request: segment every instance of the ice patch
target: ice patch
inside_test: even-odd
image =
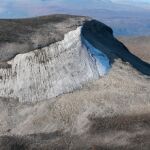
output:
[[[97,62],[95,62],[100,76],[102,76],[106,75],[110,68],[110,65],[108,57],[102,52],[98,49],[97,49],[91,45],[88,41],[83,38],[83,41],[85,45],[86,46],[89,53],[95,60]]]

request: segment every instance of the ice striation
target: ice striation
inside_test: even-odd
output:
[[[110,67],[109,60],[106,55],[99,50],[95,48],[87,41],[81,35],[82,27],[78,27],[76,30],[69,32],[65,35],[63,40],[52,44],[46,47],[39,49],[23,54],[19,54],[13,59],[6,63],[11,64],[11,67],[5,68],[0,68],[0,96],[5,97],[13,97],[18,98],[20,102],[30,101],[37,101],[46,100],[64,93],[70,92],[76,89],[80,88],[89,81],[97,79],[101,76],[105,75],[108,71]]]

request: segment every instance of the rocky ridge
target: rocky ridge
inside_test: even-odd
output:
[[[9,61],[2,63],[6,63],[11,67],[0,67],[0,95],[3,97],[11,97],[18,98],[20,102],[31,101],[29,102],[36,101],[45,100],[50,98],[55,97],[61,94],[73,91],[73,90],[81,88],[87,82],[92,80],[97,79],[101,76],[105,75],[110,67],[109,60],[106,55],[101,52],[97,49],[92,46],[82,35],[82,27],[77,28],[63,35],[64,39],[60,41],[52,43],[45,47],[36,49],[23,54],[17,54],[14,58]],[[9,56],[10,53],[8,51],[8,55],[4,55],[6,52],[1,48],[2,53],[1,58],[4,54],[2,60]],[[10,47],[9,51],[11,52],[18,50],[16,49],[11,49]],[[54,37],[58,36],[57,31]],[[41,40],[37,43],[40,44]],[[24,53],[21,50],[20,53]]]
[[[85,46],[82,42],[81,35],[81,26],[74,31],[70,32],[64,36],[64,40],[54,43],[49,46],[29,52],[25,54],[20,54],[10,61],[6,62],[12,67],[8,68],[1,68],[0,73],[1,77],[0,94],[3,97],[12,97],[19,98],[19,102],[31,101],[29,102],[36,101],[45,100],[50,98],[55,97],[61,94],[69,92],[82,87],[83,84],[87,82],[92,80],[97,79],[101,76],[105,75],[107,72],[109,67],[109,61],[106,55],[95,49],[85,40]]]
[[[118,150],[122,149],[127,150],[142,150],[140,149],[149,150],[150,146],[149,137],[150,139],[150,108],[150,82],[149,78],[150,72],[150,65],[134,55],[121,43],[114,38],[112,29],[101,23],[95,20],[90,20],[85,17],[68,16],[60,15],[49,16],[58,22],[53,23],[56,25],[59,21],[60,28],[69,17],[77,23],[81,19],[83,22],[78,25],[68,29],[59,40],[45,45],[41,47],[37,47],[24,51],[18,40],[23,37],[19,29],[17,33],[19,38],[13,39],[15,32],[14,27],[9,33],[13,36],[9,39],[14,41],[21,46],[20,54],[13,55],[17,49],[9,47],[5,52],[2,46],[0,48],[1,55],[0,80],[0,149],[5,150],[34,150],[59,150],[63,149],[72,150],[97,150],[101,149],[108,150]],[[32,23],[32,19],[27,20],[27,24],[34,28],[35,32],[40,27],[30,25],[37,19],[34,18]],[[25,34],[26,40],[21,42],[31,41],[26,36],[26,31]],[[24,22],[21,26],[23,29],[26,20],[19,21]],[[14,20],[9,21],[4,20],[10,25]],[[8,44],[8,42],[2,40],[1,43]],[[48,36],[49,40],[54,37]],[[56,36],[61,34],[55,32]],[[57,17],[62,18],[57,21]],[[65,22],[69,26],[69,21]],[[5,38],[9,38],[10,34],[7,36]],[[46,26],[45,23],[41,26]],[[15,42],[11,41],[9,44]]]

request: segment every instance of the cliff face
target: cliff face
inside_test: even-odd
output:
[[[124,44],[119,41],[113,36],[113,32],[111,28],[100,22],[96,20],[92,20],[85,22],[82,29],[82,33],[83,37],[87,39],[92,45],[106,54],[112,64],[114,64],[114,63],[116,59],[120,59],[124,61],[124,62],[128,62],[132,67],[136,69],[143,74],[146,75],[150,76],[150,64],[147,63],[143,61],[131,53]]]
[[[0,61],[7,61],[14,57],[18,54],[25,53],[32,51],[36,49],[45,47],[51,44],[64,39],[64,34],[76,29],[78,27],[83,25],[85,21],[90,20],[90,18],[86,17],[79,16],[65,15],[50,15],[48,16],[40,17],[24,19],[6,19],[0,20]]]
[[[18,98],[20,102],[30,101],[28,102],[46,100],[64,93],[70,92],[81,87],[86,83],[92,80],[98,79],[100,76],[104,76],[117,59],[120,59],[131,64],[135,68],[145,75],[150,75],[150,65],[144,62],[129,52],[127,48],[124,45],[114,38],[112,29],[101,23],[95,20],[92,20],[87,17],[82,17],[66,15],[53,15],[48,17],[19,20],[0,20],[1,26],[3,28],[5,24],[11,28],[5,27],[4,31],[0,28],[1,33],[0,38],[0,97],[9,97]],[[5,36],[5,32],[10,34],[6,35]]]
[[[23,102],[26,101],[34,101],[45,100],[59,95],[64,93],[69,92],[82,87],[83,84],[91,80],[97,79],[101,76],[106,74],[109,68],[109,61],[105,54],[104,54],[95,48],[81,36],[81,27],[79,27],[75,30],[70,32],[65,35],[63,40],[52,44],[48,46],[41,49],[37,49],[33,51],[24,54],[20,54],[7,63],[12,67],[8,68],[0,68],[0,95],[3,97],[12,97],[19,98],[19,101]]]
[[[4,35],[6,40],[0,40],[0,44],[5,45],[7,49],[0,45],[0,149],[25,149],[29,150],[33,149],[42,150],[51,148],[54,149],[67,149],[74,150],[83,149],[87,150],[92,149],[137,149],[141,150],[141,145],[149,149],[150,145],[149,141],[150,133],[150,98],[150,83],[149,76],[143,76],[140,72],[146,75],[150,75],[150,65],[144,62],[132,54],[128,50],[125,46],[114,38],[112,30],[105,25],[95,20],[88,21],[83,17],[63,16],[65,15],[49,16],[47,21],[42,24],[41,18],[35,23],[36,19],[20,20],[22,28],[16,31],[11,26],[10,35],[0,34],[0,38]],[[54,36],[44,36],[46,32],[49,33],[51,22],[57,28],[57,32],[52,27],[52,33],[50,29],[50,35],[54,33]],[[25,25],[33,27],[34,33],[28,33]],[[8,24],[13,26],[18,20],[5,20]],[[36,33],[43,35],[40,41]],[[31,39],[34,37],[35,42],[30,45]],[[28,49],[24,49],[24,44],[27,44]],[[56,36],[60,39],[53,41]],[[11,55],[18,51],[18,55]],[[86,83],[93,80],[97,80],[87,84]],[[47,38],[47,43],[43,43],[42,38],[45,42]],[[141,138],[140,142],[134,142]],[[16,44],[20,49],[15,48]],[[18,38],[14,38],[15,33]],[[8,30],[7,26],[4,30]],[[11,48],[11,44],[15,46]],[[0,19],[0,26],[2,25]]]

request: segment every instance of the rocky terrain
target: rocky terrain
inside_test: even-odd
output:
[[[51,16],[19,20],[1,20],[0,23],[0,65],[0,149],[5,150],[91,150],[149,150],[150,148],[150,77],[150,65],[131,53],[125,46],[114,37],[112,29],[102,23],[87,17],[83,17],[66,15],[53,15]]]
[[[40,17],[25,19],[1,19],[0,22],[0,54],[1,52],[0,59],[1,61],[5,61],[9,60],[18,54],[25,53],[32,51],[38,48],[42,48],[55,42],[63,40],[64,36],[64,34],[68,32],[76,29],[77,27],[82,25],[85,20],[88,20],[88,17],[82,17],[67,15],[53,15],[51,16]]]
[[[61,37],[60,33],[52,28],[55,32],[54,37],[49,35],[47,38],[49,42],[48,46],[43,46],[42,48],[34,47],[35,43],[33,42],[29,53],[19,54],[15,57],[8,61],[4,60],[17,50],[16,46],[11,49],[11,46],[6,52],[3,46],[1,49],[2,64],[8,64],[8,67],[1,66],[0,72],[1,74],[1,78],[0,95],[6,97],[14,97],[19,98],[19,101],[22,102],[28,101],[30,102],[43,100],[58,96],[58,95],[69,92],[82,87],[83,84],[91,80],[97,79],[101,76],[105,75],[110,67],[109,60],[106,55],[101,52],[95,48],[82,36],[81,37],[82,28],[80,27],[77,28],[78,24],[76,24],[76,29],[74,30],[70,28],[71,31],[65,34]],[[61,39],[64,35],[64,39],[60,41],[57,38],[57,42],[50,43],[57,35]],[[19,45],[20,41],[19,40],[22,36],[18,32],[18,41],[15,41],[15,45]],[[64,23],[61,19],[54,25],[56,26]],[[74,22],[78,22],[85,17],[75,18]],[[39,40],[38,44],[42,43],[37,35],[35,37],[35,41]],[[62,32],[67,28],[69,28],[69,21],[68,23],[68,27],[61,28]],[[72,16],[65,16],[69,20]],[[45,40],[42,37],[41,40]],[[20,53],[24,53],[21,50]],[[3,40],[2,43],[5,45]],[[72,20],[70,24],[72,25]],[[16,33],[11,33],[12,35]],[[65,17],[64,15],[61,17]],[[20,45],[23,49],[22,45]],[[56,18],[57,21],[57,15]],[[26,36],[26,34],[23,35]]]

